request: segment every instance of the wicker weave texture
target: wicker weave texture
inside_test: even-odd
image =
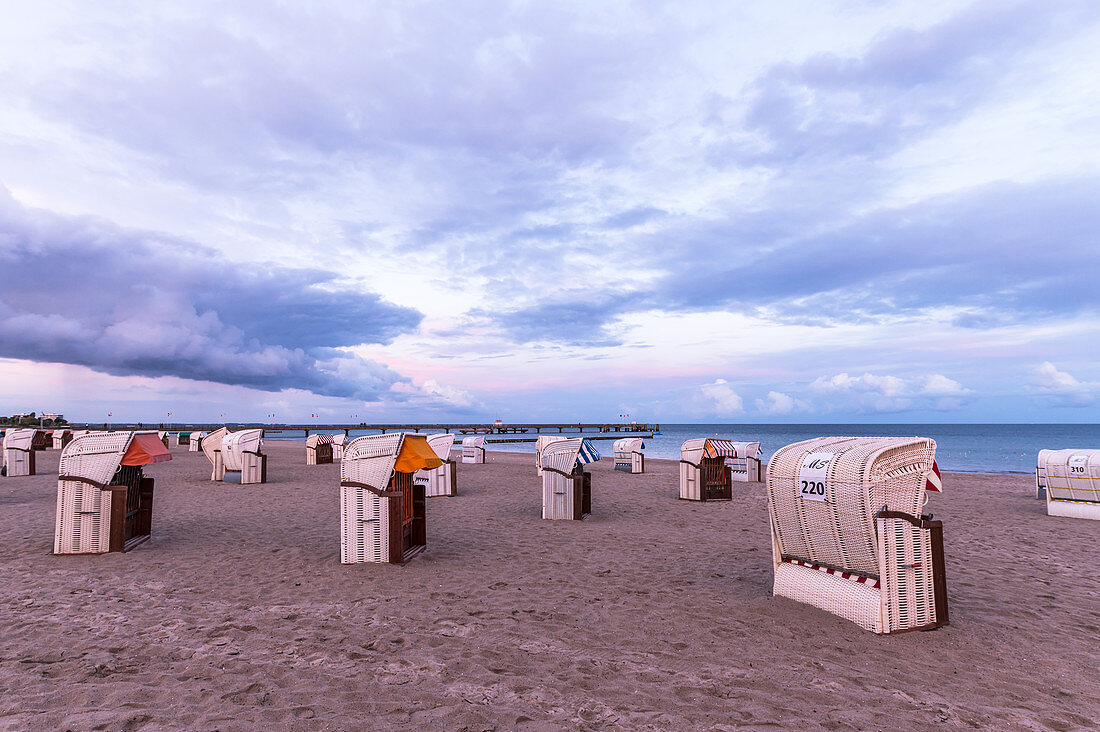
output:
[[[462,441],[462,462],[468,464],[481,464],[485,462],[485,437],[481,436],[467,436]]]
[[[110,495],[96,486],[81,481],[59,479],[55,525],[54,554],[106,553],[110,547]],[[114,476],[133,436],[133,432],[90,433],[73,439],[64,449],[60,457],[59,475],[84,478],[106,486]]]
[[[828,574],[811,568],[783,562],[775,567],[773,594],[808,604],[851,621],[868,631],[883,633],[881,591],[869,584],[860,584],[836,575]]]
[[[1045,476],[1045,486],[1050,500],[1100,502],[1100,449],[1041,450],[1038,469]]]
[[[244,471],[245,463],[249,453],[258,453],[262,447],[263,429],[248,429],[231,433],[223,437],[221,447],[225,469],[229,471]]]
[[[541,456],[544,450],[550,445],[554,443],[569,439],[562,436],[539,435],[536,440],[535,464],[539,475],[541,476],[543,472]]]
[[[31,457],[30,453],[37,430],[33,429],[9,429],[5,434],[3,442],[3,463],[7,469],[6,473],[8,477],[21,477],[31,475]]]
[[[927,498],[926,482],[933,469],[935,442],[925,438],[877,438],[825,437],[785,446],[772,457],[767,470],[768,507],[772,526],[776,583],[784,572],[784,559],[796,559],[874,578],[882,582],[880,618],[874,623],[874,632],[890,632],[926,624],[930,614],[934,617],[931,551],[927,532],[903,520],[874,518],[881,508],[917,517]],[[854,580],[826,574],[827,580],[804,574],[808,586],[797,592],[802,599],[820,592],[829,596],[819,601],[803,599],[819,607],[838,607],[834,589],[850,585],[854,597],[863,598],[868,588]],[[867,618],[863,608],[832,611],[850,619]],[[823,476],[824,492],[814,501],[813,486],[813,476]],[[809,497],[804,497],[806,475],[811,475]],[[787,587],[780,594],[795,597]],[[854,620],[863,627],[869,627],[864,621]]]
[[[452,467],[449,461],[451,448],[455,440],[455,435],[448,433],[428,435],[426,441],[439,458],[443,460],[444,464],[434,469],[417,471],[414,476],[415,481],[425,485],[425,497],[452,496],[456,494],[455,487],[452,482]]]

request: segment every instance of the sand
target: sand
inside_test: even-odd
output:
[[[646,475],[616,473],[607,459],[592,467],[594,514],[584,522],[541,521],[533,455],[491,453],[486,465],[459,465],[459,497],[428,499],[428,550],[404,566],[339,564],[338,465],[306,467],[302,443],[268,442],[270,484],[254,486],[212,484],[204,455],[173,447],[173,462],[148,468],[156,483],[152,540],[130,553],[79,557],[51,556],[58,452],[38,453],[40,476],[0,481],[0,729],[471,729],[664,729],[760,727],[815,729],[1017,728],[1067,730],[1100,725],[1100,522],[1046,516],[1027,476],[948,475],[928,508],[944,521],[952,625],[938,631],[879,637],[822,611],[770,595],[771,558],[763,483],[736,484],[733,502],[701,504],[678,501],[675,461],[648,461]]]

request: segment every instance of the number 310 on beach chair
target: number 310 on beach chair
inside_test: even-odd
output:
[[[825,437],[786,446],[774,454],[767,468],[767,492],[774,558],[774,594],[807,603],[852,621],[866,629],[880,634],[932,629],[947,624],[948,616],[941,522],[920,514],[930,491],[939,492],[942,486],[934,459],[936,445],[932,439]]]

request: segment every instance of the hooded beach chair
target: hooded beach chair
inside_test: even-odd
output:
[[[333,438],[332,444],[333,454],[333,461],[342,460],[344,449],[348,441],[348,436],[345,434],[337,434],[332,436]]]
[[[445,433],[429,435],[426,438],[429,445],[443,463],[439,467],[418,471],[414,477],[414,481],[423,485],[426,497],[441,496],[457,496],[457,467],[456,462],[450,459],[450,451],[455,439],[454,434]]]
[[[150,538],[154,480],[143,475],[143,465],[171,460],[171,455],[155,432],[126,432],[88,434],[75,438],[64,448],[60,457],[54,547],[54,554],[93,554],[128,551]]]
[[[681,499],[702,501],[721,500],[732,500],[732,489],[730,472],[725,460],[739,457],[731,440],[715,438],[688,439],[682,446],[679,468],[679,495]]]
[[[542,476],[541,457],[542,453],[547,446],[556,442],[565,440],[570,438],[562,436],[557,436],[539,435],[536,440],[535,463],[538,471],[538,475]]]
[[[769,462],[766,479],[774,564],[773,595],[791,598],[840,616],[878,634],[932,629],[948,623],[948,612],[941,523],[921,514],[930,492],[940,492],[942,483],[934,460],[936,445],[932,439],[881,437],[824,437],[788,445],[777,452]]]
[[[591,513],[591,474],[583,470],[583,465],[598,461],[601,456],[591,441],[585,438],[560,438],[546,444],[540,454],[540,471],[542,478],[542,518],[547,519],[561,519],[580,520]]]
[[[33,444],[38,430],[26,428],[11,428],[6,431],[3,440],[3,463],[6,477],[17,477],[32,476],[36,474],[36,462]]]
[[[330,464],[333,463],[333,436],[326,434],[314,434],[307,437],[305,442],[306,450],[306,465]]]
[[[175,436],[175,443],[177,447],[189,447],[190,443],[190,432],[177,432]]]
[[[223,480],[225,472],[225,466],[222,445],[224,438],[232,433],[225,426],[211,432],[201,439],[201,449],[212,465],[211,481],[219,482]]]
[[[759,457],[761,450],[759,442],[741,442],[733,441],[732,444],[737,454],[737,458],[727,458],[726,463],[730,470],[732,482],[758,482],[762,479],[760,471],[761,465]]]
[[[207,433],[200,431],[191,432],[189,436],[188,451],[191,452],[198,452],[202,450],[202,442]]]
[[[52,436],[53,444],[53,448],[60,450],[64,448],[73,438],[73,434],[71,430],[55,430]]]
[[[486,437],[478,435],[464,437],[462,441],[462,462],[466,464],[481,464],[485,463],[485,451]]]
[[[359,437],[346,445],[341,466],[341,563],[372,562],[402,564],[426,547],[426,519],[424,486],[414,481],[413,476],[418,470],[439,468],[442,462],[423,435],[409,433],[393,433]]]
[[[645,446],[642,438],[631,437],[617,440],[613,443],[614,463],[614,469],[633,474],[639,474],[644,473],[644,455],[642,451]]]
[[[1047,515],[1100,520],[1100,449],[1065,449],[1061,450],[1042,450],[1039,454],[1036,474],[1037,496],[1047,499]]]
[[[223,481],[243,484],[261,484],[267,482],[267,456],[260,451],[263,444],[263,429],[247,429],[231,433],[222,438],[222,457],[224,468]]]
[[[45,451],[51,447],[52,443],[51,433],[48,431],[39,429],[34,432],[31,449],[35,451]]]

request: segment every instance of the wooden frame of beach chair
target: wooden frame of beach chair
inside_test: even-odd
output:
[[[106,432],[84,435],[73,439],[64,449],[60,458],[54,544],[54,554],[93,554],[128,551],[150,538],[154,480],[143,475],[143,465],[171,460],[171,455],[154,432]]]
[[[306,452],[306,465],[332,464],[334,460],[333,451],[333,436],[326,434],[315,434],[307,437],[305,442]]]
[[[645,466],[643,450],[645,446],[642,438],[629,437],[617,440],[613,443],[614,469],[620,471],[635,474],[641,474],[645,472]]]
[[[267,482],[267,455],[261,452],[264,429],[247,429],[230,433],[222,438],[221,455],[224,468],[222,482],[238,482],[242,485],[253,484],[262,484]]]
[[[584,438],[565,438],[547,443],[540,454],[540,470],[542,481],[542,518],[556,520],[581,520],[591,513],[591,474],[583,469],[583,465],[600,460],[600,455],[590,441]]]
[[[190,432],[177,432],[175,435],[175,445],[178,447],[189,447],[190,443]]]
[[[930,492],[940,492],[941,482],[934,458],[936,443],[927,438],[859,437],[824,437],[788,445],[780,450],[769,461],[766,480],[772,539],[774,575],[773,594],[815,606],[880,634],[933,629],[949,623],[941,522],[921,514]]]
[[[34,451],[46,451],[52,444],[52,439],[48,431],[42,430],[35,430],[35,431],[32,441],[31,449]]]
[[[541,456],[546,447],[550,445],[570,438],[558,435],[553,436],[549,435],[541,435],[536,438],[535,447],[535,464],[538,471],[538,476],[542,475],[542,466]]]
[[[33,445],[38,430],[31,428],[15,428],[6,430],[3,440],[3,463],[6,477],[23,477],[36,475],[36,460]]]
[[[761,479],[760,442],[740,442],[734,441],[733,444],[738,456],[737,458],[727,458],[726,463],[730,470],[732,482],[759,482]]]
[[[210,481],[222,482],[225,474],[225,465],[222,450],[222,444],[225,437],[232,433],[224,427],[212,431],[201,439],[201,449],[211,464],[212,469]]]
[[[414,475],[414,481],[423,485],[426,497],[432,497],[443,496],[452,497],[457,495],[457,463],[450,459],[450,452],[455,440],[455,435],[447,433],[429,435],[426,437],[428,444],[443,462],[438,468],[421,470]]]
[[[332,444],[333,456],[334,461],[342,460],[344,449],[348,441],[348,436],[345,434],[337,434],[332,436],[333,440]]]
[[[346,445],[341,467],[341,562],[346,564],[357,563],[383,563],[402,564],[426,548],[426,503],[423,485],[415,483],[413,476],[417,470],[438,468],[442,463],[423,436],[410,433],[391,433],[356,438]]]
[[[207,433],[200,431],[190,432],[188,450],[190,452],[198,452],[202,451],[202,442]]]
[[[1054,516],[1100,520],[1100,449],[1040,450],[1037,471],[1037,493],[1042,490],[1047,503],[1047,514]]]
[[[716,438],[698,438],[685,441],[682,446],[679,467],[679,499],[700,501],[732,500],[732,487],[730,471],[726,464],[726,459],[738,457],[731,440]]]
[[[479,435],[473,435],[462,438],[462,462],[466,464],[485,464],[486,452],[485,446],[486,442],[486,437]]]

